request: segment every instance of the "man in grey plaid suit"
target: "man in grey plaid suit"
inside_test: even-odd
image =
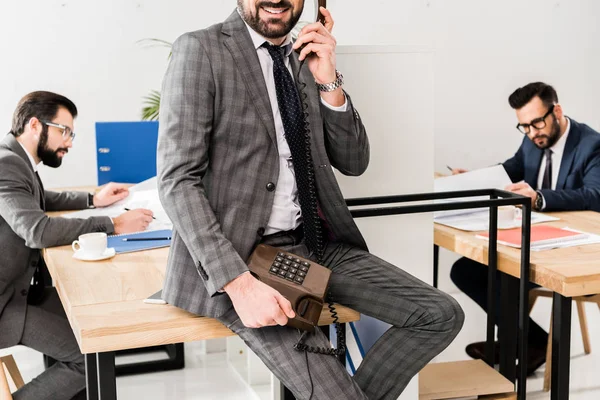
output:
[[[332,167],[347,175],[361,175],[369,162],[369,145],[365,129],[349,95],[341,89],[341,76],[335,70],[335,40],[330,33],[334,23],[328,10],[321,9],[326,22],[307,25],[293,44],[289,33],[302,11],[304,0],[238,0],[238,8],[225,22],[179,37],[173,45],[173,54],[163,84],[158,151],[159,194],[175,227],[163,293],[167,302],[196,314],[217,318],[239,335],[298,399],[396,399],[412,377],[451,342],[463,324],[463,313],[455,300],[367,252],[366,245],[349,212],[333,174]],[[282,47],[285,66],[294,78],[302,60],[307,59],[299,77],[306,85],[311,147],[320,210],[330,235],[325,245],[322,264],[331,269],[330,293],[337,302],[392,325],[367,354],[353,378],[334,357],[293,350],[302,333],[282,325],[295,315],[287,299],[249,274],[246,261],[258,243],[266,243],[307,258],[316,259],[303,240],[303,223],[292,161],[274,77],[275,59],[263,42]],[[319,331],[308,336],[307,345],[328,347],[328,339]],[[309,43],[299,54],[292,50]]]

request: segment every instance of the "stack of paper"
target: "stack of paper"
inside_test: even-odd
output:
[[[439,215],[434,217],[434,222],[454,228],[466,231],[484,231],[489,230],[489,210],[474,209],[466,213],[451,215]],[[559,218],[535,212],[531,212],[531,223],[534,224],[545,222],[557,221]],[[517,210],[519,214],[512,224],[503,226],[505,228],[516,228],[521,226],[522,222],[519,208]]]
[[[600,243],[600,236],[574,230],[567,228],[560,228],[544,225],[531,227],[530,246],[531,251],[536,251],[577,246],[588,244]],[[512,247],[521,248],[521,228],[498,231],[497,238],[497,243]],[[489,233],[482,233],[476,237],[489,240]]]

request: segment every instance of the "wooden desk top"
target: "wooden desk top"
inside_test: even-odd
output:
[[[600,244],[593,244],[583,246],[531,252],[531,269],[530,280],[539,285],[568,297],[600,293]],[[434,243],[451,251],[487,265],[488,249],[487,241],[475,237],[476,233],[463,231],[438,224],[434,224]],[[568,227],[590,233],[600,234],[600,213],[589,211],[580,211],[576,212],[559,212],[547,214],[561,218],[560,220],[543,224],[559,227]],[[520,277],[520,250],[498,244],[498,266],[500,270],[516,277]]]
[[[233,333],[215,319],[198,316],[169,305],[144,304],[143,299],[162,289],[169,248],[163,248],[117,255],[111,259],[95,262],[87,262],[74,259],[71,246],[61,246],[43,250],[45,260],[81,350],[85,354],[184,342],[208,339],[233,335]],[[346,322],[358,320],[360,316],[358,312],[336,304],[340,322]],[[328,310],[325,306],[319,324],[324,325],[333,323]],[[55,217],[61,213],[50,213]]]

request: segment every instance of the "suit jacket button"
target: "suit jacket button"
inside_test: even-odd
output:
[[[266,189],[270,192],[273,192],[275,189],[275,184],[271,182],[270,182],[266,185]]]
[[[259,229],[258,227],[257,233],[259,236],[263,236],[265,232],[265,228],[264,227],[260,227]]]
[[[26,296],[28,293],[28,292],[26,289],[22,289],[20,293],[21,293],[22,296]]]

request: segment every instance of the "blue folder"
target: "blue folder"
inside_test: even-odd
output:
[[[158,132],[158,121],[140,121],[136,122],[96,122],[97,161],[98,175],[98,185],[102,185],[112,181],[123,183],[138,183],[150,178],[156,176],[156,152]]]
[[[166,237],[172,237],[172,230],[168,229],[166,230],[161,230],[118,235],[108,236],[108,247],[114,247],[117,254],[146,250],[164,247],[169,247],[171,243],[171,240],[159,240],[137,241],[125,241],[122,239],[131,238],[143,238]]]

